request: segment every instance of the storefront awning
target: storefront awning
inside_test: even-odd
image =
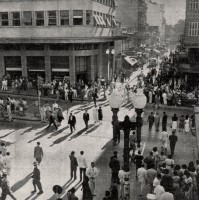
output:
[[[127,56],[123,58],[132,66],[135,65],[138,61],[134,58],[132,57]]]
[[[93,15],[96,23],[97,25],[101,25],[101,21],[100,23],[99,19],[97,15]]]

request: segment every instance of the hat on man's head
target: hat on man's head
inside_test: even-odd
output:
[[[37,160],[36,162],[35,160],[33,163],[34,166],[37,166],[38,164]]]

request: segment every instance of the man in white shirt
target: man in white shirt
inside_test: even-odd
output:
[[[95,191],[96,185],[95,187],[96,179],[97,175],[98,177],[98,170],[95,166],[95,164],[93,161],[91,164],[91,167],[87,169],[86,175],[89,177],[89,183],[91,192],[93,196],[96,196]]]
[[[142,163],[141,168],[138,168],[137,173],[138,181],[140,184],[140,191],[139,195],[142,196],[143,194],[143,190],[147,182],[147,173],[146,169],[145,169],[143,164]]]
[[[174,198],[173,194],[169,193],[170,192],[166,192],[164,193],[160,196],[160,200],[174,200]]]
[[[82,173],[83,175],[83,179],[85,177],[86,173],[86,169],[88,166],[87,165],[87,161],[85,156],[84,155],[84,151],[82,151],[81,150],[80,155],[78,158],[78,164],[80,172],[80,181],[82,181]]]
[[[55,101],[52,106],[52,110],[56,109],[57,107],[58,109],[58,104],[55,102],[57,101]]]

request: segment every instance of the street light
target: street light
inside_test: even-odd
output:
[[[143,120],[141,115],[143,111],[143,110],[145,107],[147,102],[147,98],[146,97],[143,93],[143,89],[137,89],[137,93],[134,95],[132,99],[135,110],[135,111],[137,114],[136,120],[137,132],[137,144],[138,148],[140,148],[141,138],[141,129],[143,124]]]
[[[115,50],[113,48],[111,51],[108,49],[107,48],[106,53],[108,56],[108,82],[110,78],[110,55],[114,55],[115,54]]]
[[[113,145],[116,145],[117,139],[117,135],[119,134],[118,131],[120,131],[119,128],[119,123],[117,114],[121,105],[122,105],[124,99],[121,93],[117,87],[116,87],[110,95],[108,100],[109,102],[110,108],[111,106],[111,110],[113,113],[112,119],[113,131]]]

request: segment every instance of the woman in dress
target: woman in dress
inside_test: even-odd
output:
[[[180,119],[179,117],[179,132],[182,132],[183,134],[184,130],[185,120],[184,115],[181,115]]]
[[[184,123],[185,125],[185,133],[188,134],[190,130],[190,126],[189,115],[186,115]]]
[[[99,107],[98,112],[98,119],[100,122],[101,125],[102,123],[103,116],[101,107]]]
[[[85,176],[83,181],[82,184],[83,197],[82,200],[92,200],[93,199],[91,191],[89,185],[89,180],[88,176]]]
[[[93,111],[93,115],[94,123],[96,124],[98,121],[98,111],[97,106],[94,106]]]
[[[174,114],[174,116],[172,118],[172,132],[175,131],[176,133],[177,125],[178,118],[176,114]]]

